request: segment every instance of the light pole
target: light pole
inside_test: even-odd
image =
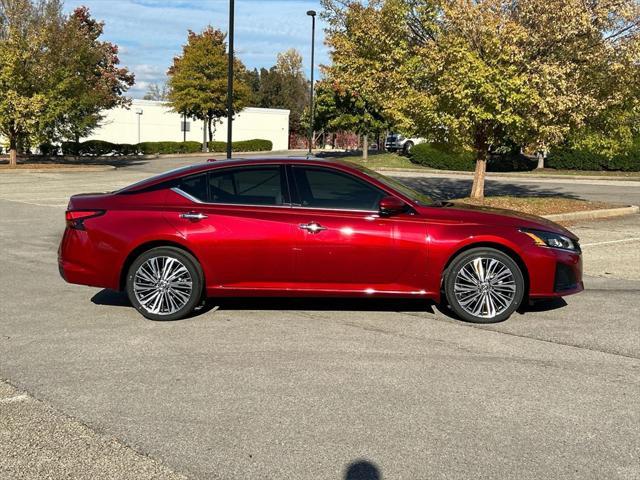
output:
[[[143,113],[143,109],[138,109],[136,110],[137,120],[137,128],[138,144],[142,143],[141,142],[141,117]]]
[[[234,0],[230,0],[229,7],[229,26],[228,35],[229,39],[228,48],[228,81],[227,104],[227,147],[226,158],[230,159],[232,156],[232,133],[233,111],[233,77],[234,73],[233,69],[234,65]]]
[[[311,16],[312,20],[311,62],[310,85],[310,112],[309,135],[309,140],[308,157],[312,156],[313,131],[314,117],[314,64],[315,42],[315,29],[316,11],[310,10],[306,12],[308,16]]]

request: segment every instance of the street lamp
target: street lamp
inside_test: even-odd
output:
[[[312,156],[313,131],[314,115],[314,64],[315,42],[315,23],[316,11],[310,10],[306,12],[308,16],[311,16],[312,20],[311,62],[310,85],[310,113],[309,134],[308,157]]]
[[[136,110],[137,120],[137,126],[138,140],[138,144],[140,144],[141,140],[141,117],[143,113],[143,109],[139,108]]]
[[[228,81],[227,104],[227,147],[226,158],[229,159],[232,157],[232,133],[233,111],[233,82],[234,46],[234,0],[230,0],[229,7],[229,26],[228,35],[229,39],[228,48]]]

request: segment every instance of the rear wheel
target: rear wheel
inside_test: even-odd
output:
[[[127,275],[126,290],[132,305],[146,318],[154,320],[176,320],[188,316],[199,305],[203,290],[203,276],[201,268],[197,260],[189,253],[174,247],[158,247],[149,250],[140,255],[132,264]]]
[[[451,264],[445,279],[445,293],[448,301],[453,311],[464,320],[476,323],[493,323],[506,320],[519,306],[524,296],[525,290],[525,284],[523,274],[515,261],[503,252],[490,248],[474,248],[459,255]]]

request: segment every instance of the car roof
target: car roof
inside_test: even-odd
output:
[[[261,157],[257,158],[242,158],[218,160],[209,160],[208,162],[189,165],[170,170],[125,187],[117,192],[133,192],[148,188],[174,179],[207,171],[221,168],[257,165],[282,164],[308,165],[329,166],[342,170],[356,173],[361,172],[355,165],[341,160],[299,157]]]

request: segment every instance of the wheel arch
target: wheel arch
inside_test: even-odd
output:
[[[174,247],[188,253],[195,258],[198,263],[200,263],[203,277],[203,288],[206,288],[206,281],[204,281],[204,269],[202,268],[202,264],[195,253],[184,245],[175,241],[165,240],[155,240],[142,243],[133,249],[127,256],[120,270],[118,282],[118,287],[121,292],[126,288],[126,279],[129,268],[136,258],[145,252],[154,248],[161,247]]]
[[[460,255],[469,250],[477,248],[491,248],[499,251],[509,256],[518,266],[522,272],[525,284],[525,290],[523,299],[527,299],[529,294],[530,281],[528,268],[520,255],[513,249],[501,243],[489,241],[481,241],[479,242],[469,243],[455,250],[449,257],[442,271],[440,280],[441,290],[441,295],[443,295],[444,282],[450,266],[453,261]]]

